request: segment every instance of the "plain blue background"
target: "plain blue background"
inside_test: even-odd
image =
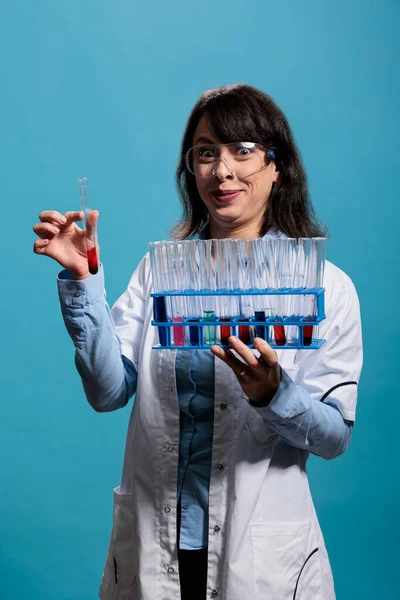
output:
[[[399,217],[398,205],[399,7],[397,0],[323,1],[183,1],[71,0],[67,2],[14,0],[0,6],[0,71],[2,318],[2,375],[0,535],[1,598],[12,600],[95,600],[111,527],[112,489],[119,481],[129,408],[113,414],[96,414],[86,402],[73,363],[73,348],[61,321],[55,282],[58,265],[32,253],[34,235],[31,229],[42,209],[78,209],[77,177],[89,176],[94,207],[101,211],[99,233],[110,304],[122,293],[149,240],[165,239],[180,210],[174,180],[181,135],[190,110],[202,91],[221,84],[247,82],[271,94],[287,115],[303,155],[316,210],[331,232],[328,257],[353,278],[361,298],[366,362],[359,390],[358,419],[349,451],[332,462],[311,457],[309,470],[312,490],[330,554],[339,599],[398,599],[399,478],[398,474],[399,324],[388,319],[397,313]]]

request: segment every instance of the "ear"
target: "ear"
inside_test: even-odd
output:
[[[275,163],[272,163],[274,168],[273,173],[273,182],[276,182],[279,178],[279,176],[280,172],[278,171]]]

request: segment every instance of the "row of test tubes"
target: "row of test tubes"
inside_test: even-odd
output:
[[[163,294],[185,292],[189,295],[154,296],[154,321],[172,323],[171,328],[159,327],[160,346],[210,346],[214,344],[227,345],[229,336],[235,332],[243,342],[250,346],[255,336],[262,337],[274,345],[283,346],[298,343],[299,327],[282,324],[284,319],[298,320],[302,317],[312,323],[317,315],[316,298],[314,294],[291,294],[290,290],[308,290],[322,288],[326,248],[326,238],[259,238],[250,240],[224,239],[150,242],[149,247],[153,284],[153,292]],[[310,345],[317,332],[317,328],[311,324],[302,327],[303,345]],[[262,290],[279,292],[285,290],[284,294],[263,294]],[[199,321],[208,323],[202,330],[196,325]],[[265,321],[270,323],[276,320],[279,325],[262,326]],[[170,330],[172,339],[166,339]]]

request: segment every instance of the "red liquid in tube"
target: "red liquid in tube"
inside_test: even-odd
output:
[[[98,266],[97,252],[96,247],[94,247],[89,250],[87,250],[87,256],[89,271],[92,274],[96,274],[98,271],[99,264]]]
[[[312,341],[313,326],[304,326],[303,331],[303,342],[304,346],[308,346],[311,345]]]
[[[220,329],[221,343],[224,345],[228,345],[228,338],[232,335],[230,326],[223,326],[221,325]],[[231,318],[221,318],[220,321],[223,322],[229,322]]]
[[[250,328],[250,326],[239,326],[239,338],[244,344],[249,345],[250,345],[251,341]],[[240,321],[249,321],[247,320],[249,319],[245,318],[244,319],[240,319]]]
[[[277,345],[282,346],[286,344],[286,336],[284,328],[284,326],[274,326],[274,329],[275,341]]]

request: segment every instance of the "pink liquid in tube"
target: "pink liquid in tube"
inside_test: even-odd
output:
[[[175,346],[184,346],[185,342],[184,335],[184,329],[186,329],[182,326],[177,326],[179,327],[173,327],[173,331],[174,343]],[[176,323],[181,322],[184,320],[180,317],[174,317],[176,318],[172,318],[172,321]]]

